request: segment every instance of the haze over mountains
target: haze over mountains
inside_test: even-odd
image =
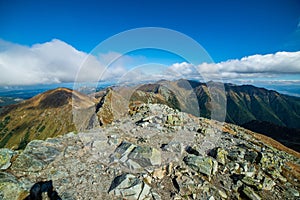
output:
[[[254,131],[265,134],[281,142],[285,145],[299,151],[300,138],[299,134],[295,134],[300,127],[300,98],[284,95],[277,92],[248,85],[244,85],[240,86],[231,84],[225,84],[224,88],[226,92],[226,96],[220,89],[214,91],[221,100],[212,105],[210,93],[206,84],[187,80],[181,79],[177,81],[161,81],[151,84],[144,84],[133,87],[116,87],[111,90],[106,90],[97,93],[92,97],[67,89],[60,88],[43,93],[21,103],[9,106],[5,108],[0,117],[1,126],[0,129],[0,147],[8,147],[16,149],[23,148],[30,141],[34,139],[44,139],[76,130],[84,130],[109,123],[128,112],[128,107],[130,102],[158,103],[165,104],[169,106],[194,115],[209,118],[213,109],[223,109],[221,103],[226,100],[226,115],[224,118],[226,122],[233,123],[247,128]],[[77,108],[75,114],[73,108]],[[266,132],[265,126],[269,127]]]

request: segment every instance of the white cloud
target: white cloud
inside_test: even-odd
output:
[[[216,63],[204,63],[197,66],[194,66],[185,62],[181,63],[176,63],[169,67],[169,70],[175,71],[183,77],[186,78],[189,76],[196,76],[197,73],[199,77],[200,76],[209,77],[212,79],[217,78],[228,79],[245,78],[270,77],[274,77],[286,74],[300,74],[300,51],[296,52],[278,52],[274,54],[260,55],[254,55],[242,58],[242,59],[229,60],[224,62]]]
[[[101,55],[97,58],[84,52],[76,50],[76,49],[64,42],[54,38],[52,41],[40,44],[36,44],[30,47],[16,44],[1,40],[0,41],[0,85],[24,85],[50,83],[71,82],[76,80],[76,78],[80,81],[98,81],[100,78],[105,79],[121,76],[125,70],[121,64],[123,62],[122,59],[111,66],[109,70],[106,71],[105,75],[101,77],[102,73],[106,70],[106,63],[112,55],[118,55],[117,53],[109,52],[108,55]]]
[[[110,52],[94,56],[77,50],[68,44],[57,39],[52,40],[52,41],[40,44],[36,44],[30,47],[7,42],[0,39],[0,85],[4,86],[15,85],[23,85],[47,83],[54,83],[80,81],[96,81],[100,80],[133,81],[188,78],[199,78],[203,77],[207,80],[223,79],[236,80],[263,78],[274,78],[279,77],[278,80],[283,79],[292,74],[300,77],[300,51],[296,52],[278,52],[274,54],[260,55],[254,55],[238,59],[217,63],[205,63],[195,66],[187,62],[175,63],[170,66],[164,66],[158,63],[157,66],[147,63],[141,66],[141,61],[146,62],[146,60],[138,57],[134,57],[126,55],[122,55],[116,52]],[[107,70],[106,67],[110,61],[118,58]]]

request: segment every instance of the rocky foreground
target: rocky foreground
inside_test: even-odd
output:
[[[44,141],[40,140],[31,141],[23,151],[14,151],[7,149],[0,149],[0,199],[7,200],[22,199],[27,196],[31,186],[38,181],[52,180],[55,189],[62,198],[67,200],[94,199],[207,199],[211,200],[218,199],[299,199],[300,181],[300,155],[272,140],[231,124],[222,123],[202,118],[197,118],[191,115],[174,110],[166,106],[157,104],[139,105],[132,109],[129,116],[123,117],[104,127],[87,132],[71,133],[55,138],[50,138]]]

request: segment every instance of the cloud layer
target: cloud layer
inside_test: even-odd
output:
[[[191,64],[183,62],[184,63],[176,63],[169,67],[169,70],[175,71],[179,74],[184,77],[191,76],[195,77],[201,75],[207,78],[215,79],[219,78],[226,79],[249,78],[255,78],[262,77],[260,78],[276,77],[284,75],[291,75],[300,74],[300,51],[296,52],[278,52],[274,54],[260,55],[254,55],[242,58],[242,59],[229,60],[224,62],[216,63],[205,63],[195,66]]]
[[[107,61],[120,56],[118,53],[109,52],[98,57],[93,56],[81,51],[79,51],[66,43],[57,39],[53,39],[52,41],[41,44],[36,44],[30,47],[16,44],[0,40],[0,85],[23,85],[42,84],[68,82],[72,82],[76,80],[81,81],[97,81],[101,79],[105,80],[122,75],[125,71],[122,64],[127,58],[126,56],[114,63],[110,68],[110,70],[106,70]]]
[[[125,55],[121,55],[115,52],[110,52],[96,56],[90,55],[84,52],[77,50],[68,44],[57,39],[53,39],[52,41],[40,44],[36,44],[30,47],[16,44],[0,40],[0,85],[26,85],[67,82],[80,81],[100,81],[98,80],[134,81],[167,79],[190,78],[199,79],[204,77],[205,80],[233,80],[265,78],[275,77],[278,80],[283,79],[290,75],[296,76],[300,80],[300,51],[296,52],[278,52],[274,54],[248,56],[241,59],[230,60],[218,63],[203,63],[199,65],[194,65],[186,62],[176,63],[170,66],[157,65],[146,63],[142,66],[133,66],[128,64],[139,63],[134,61],[136,58]],[[109,61],[122,56],[116,62],[107,69],[106,67]]]

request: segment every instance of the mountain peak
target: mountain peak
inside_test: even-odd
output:
[[[57,88],[45,92],[23,102],[6,107],[0,116],[0,147],[8,147],[14,149],[22,149],[30,141],[34,139],[46,139],[46,138],[64,134],[71,131],[82,130],[89,126],[89,122],[95,108],[95,100],[88,96],[67,88]],[[76,122],[74,122],[74,113],[76,117]]]
[[[71,103],[73,92],[71,89],[63,88],[56,88],[58,89],[51,90],[44,93],[40,96],[39,100],[39,106],[41,109],[52,108],[57,108]]]

